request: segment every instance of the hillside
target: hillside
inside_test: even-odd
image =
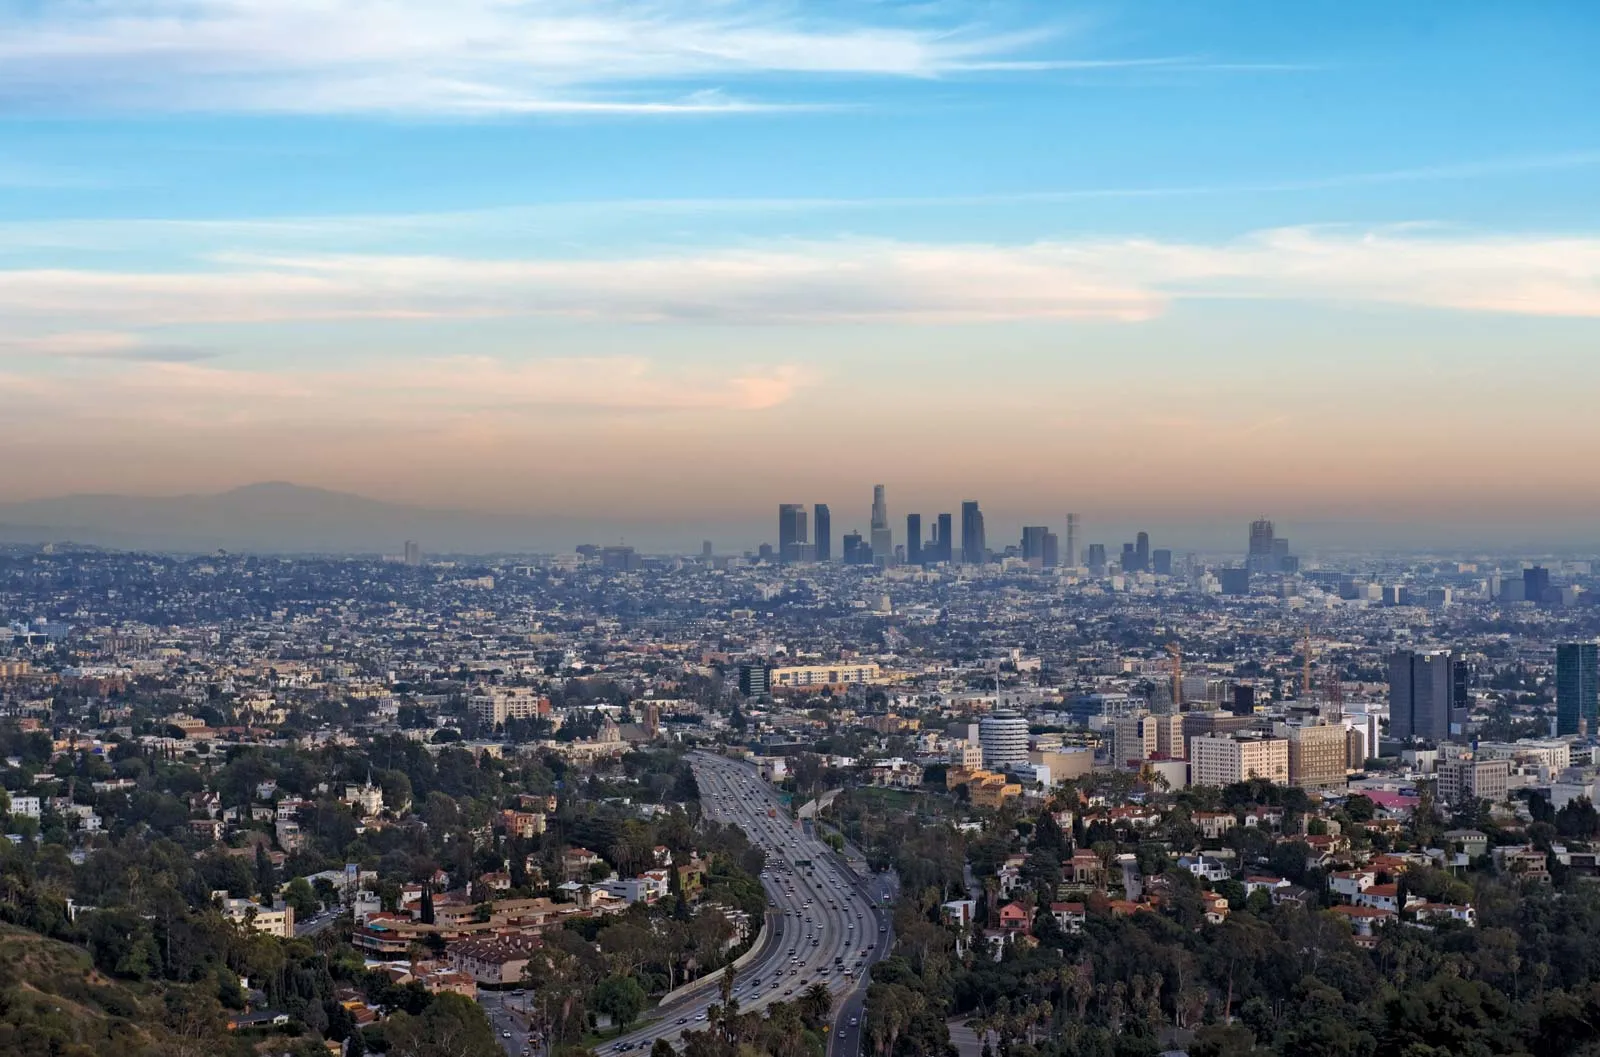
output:
[[[124,1057],[142,1057],[146,1054],[183,1054],[184,1046],[159,1026],[165,1007],[158,997],[144,997],[96,972],[85,950],[9,925],[0,925],[0,1053],[12,1057],[99,1057],[108,1053]]]

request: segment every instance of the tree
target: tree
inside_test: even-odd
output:
[[[276,890],[276,872],[264,845],[259,842],[256,846],[255,861],[256,883],[259,894],[263,899],[271,900]]]
[[[624,1029],[636,1019],[644,1008],[647,997],[643,989],[634,977],[613,975],[601,981],[595,988],[591,1001],[595,1009],[610,1016],[619,1027]]]
[[[320,904],[311,886],[304,877],[296,877],[287,886],[284,895],[285,901],[293,908],[297,919],[307,919],[315,916],[319,909]]]
[[[650,1052],[650,1057],[676,1057],[676,1052],[669,1041],[664,1038],[657,1038]]]
[[[802,1018],[809,1028],[816,1029],[826,1023],[832,1010],[833,998],[826,984],[818,982],[806,989],[798,998],[798,1005]]]
[[[474,1001],[447,991],[435,997],[420,1014],[397,1012],[386,1023],[390,1057],[502,1057],[503,1052],[485,1013]]]

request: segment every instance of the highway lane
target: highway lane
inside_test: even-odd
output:
[[[711,820],[736,823],[767,855],[768,867],[761,878],[769,898],[767,937],[756,957],[737,975],[735,996],[742,1010],[761,1009],[775,1001],[795,1001],[812,983],[826,983],[835,997],[836,1020],[829,1049],[837,1057],[853,1057],[859,1051],[859,1025],[849,1024],[851,1016],[859,1020],[866,968],[888,950],[887,915],[874,909],[870,888],[852,875],[821,840],[806,836],[751,766],[712,754],[696,753],[691,758],[700,790],[703,814]],[[647,1052],[658,1037],[678,1045],[685,1030],[703,1030],[708,1007],[719,1000],[720,974],[714,974],[661,1005],[645,1027],[598,1048],[601,1055]],[[794,865],[809,860],[810,868]]]

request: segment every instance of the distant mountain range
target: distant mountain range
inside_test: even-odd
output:
[[[117,549],[139,549],[202,553],[219,549],[281,553],[400,553],[407,538],[419,541],[425,550],[470,553],[533,551],[549,538],[550,526],[522,517],[428,508],[383,502],[357,495],[279,482],[265,482],[218,493],[159,497],[83,494],[0,504],[0,543],[73,543]]]

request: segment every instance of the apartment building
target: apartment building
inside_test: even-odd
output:
[[[1277,784],[1287,784],[1289,779],[1289,744],[1286,739],[1274,737],[1252,737],[1213,733],[1192,738],[1189,743],[1192,784],[1224,786],[1256,778],[1264,779]]]
[[[1447,803],[1458,804],[1474,800],[1502,801],[1507,797],[1512,761],[1507,759],[1487,759],[1458,757],[1441,761],[1438,767],[1438,790],[1440,799]]]
[[[1348,757],[1347,732],[1342,725],[1318,723],[1314,724],[1280,724],[1277,732],[1287,740],[1289,752],[1289,785],[1305,789],[1323,789],[1341,787],[1346,784]]]

